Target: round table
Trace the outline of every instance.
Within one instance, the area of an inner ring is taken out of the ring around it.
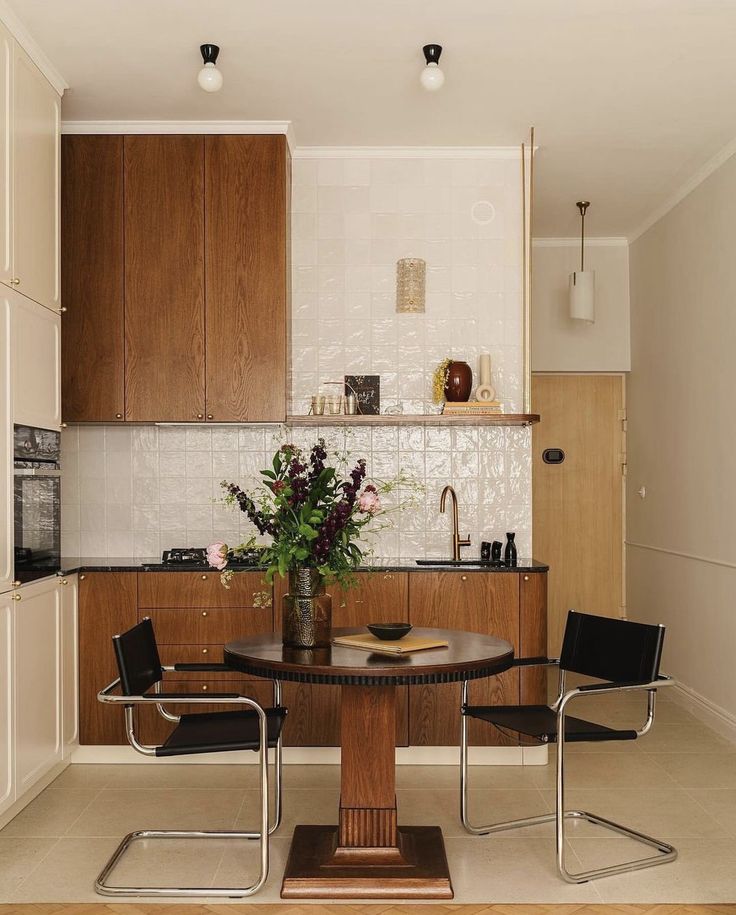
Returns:
[[[446,683],[488,677],[510,668],[515,654],[510,643],[490,636],[452,630],[415,628],[411,635],[446,641],[448,646],[398,655],[334,645],[323,649],[290,649],[283,646],[279,634],[265,635],[228,643],[224,651],[225,662],[233,668],[249,674],[276,680],[341,685],[341,790],[338,826],[299,825],[295,829],[281,889],[282,898],[453,898],[453,893],[441,829],[437,826],[398,826],[395,787],[396,685]],[[364,633],[363,629],[334,629],[333,636]],[[427,795],[427,807],[431,810],[431,795]]]

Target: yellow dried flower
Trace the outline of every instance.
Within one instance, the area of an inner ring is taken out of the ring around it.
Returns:
[[[437,367],[433,374],[433,382],[432,386],[433,402],[438,404],[442,402],[444,398],[444,390],[447,379],[447,374],[449,366],[452,360],[446,357]]]

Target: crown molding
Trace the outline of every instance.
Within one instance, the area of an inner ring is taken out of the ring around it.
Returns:
[[[546,237],[532,238],[532,246],[540,248],[573,247],[579,248],[581,243],[580,236],[576,237]],[[624,247],[628,246],[629,242],[628,238],[620,236],[615,236],[611,237],[585,237],[585,247]]]
[[[240,134],[285,134],[291,149],[294,145],[292,121],[269,121],[265,120],[249,121],[210,120],[202,121],[144,120],[139,121],[105,120],[66,120],[61,123],[62,134]]]
[[[504,159],[515,160],[520,157],[520,145],[518,146],[468,147],[424,146],[298,146],[293,151],[293,157],[305,159],[330,158],[352,159],[387,158],[425,159],[430,158],[465,159]]]
[[[629,237],[629,243],[632,243],[652,227],[673,209],[686,197],[727,161],[736,154],[736,138],[734,138],[699,169],[643,221],[640,225]]]
[[[30,33],[22,21],[8,3],[4,0],[0,0],[0,20],[58,93],[61,97],[69,85]]]

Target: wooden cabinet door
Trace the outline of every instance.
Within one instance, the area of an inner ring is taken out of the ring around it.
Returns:
[[[203,137],[138,135],[124,138],[125,312],[125,414],[128,421],[203,421],[205,410],[204,345],[204,210]]]
[[[207,418],[219,422],[284,421],[286,413],[288,291],[289,287],[287,253],[289,215],[288,150],[285,136],[209,136],[205,137],[206,234]]]
[[[13,423],[59,430],[61,421],[60,363],[61,353],[61,327],[59,315],[21,295],[10,292],[11,328],[11,352],[13,387]]]
[[[0,594],[0,814],[14,803],[16,797],[14,776],[13,703],[13,684],[14,676],[13,653],[13,601],[10,593]]]
[[[138,577],[139,603],[140,608],[240,608],[245,607],[272,608],[272,588],[265,580],[263,572],[241,572],[234,575],[227,589],[221,582],[219,572],[152,572],[140,573]]]
[[[62,759],[61,708],[61,605],[60,590],[56,580],[51,580],[27,586],[15,594],[21,598],[14,602],[14,714],[15,778],[17,797],[28,790],[47,772]]]
[[[121,744],[126,743],[123,711],[120,707],[101,704],[97,699],[97,693],[118,676],[112,641],[113,635],[122,633],[137,623],[137,600],[136,573],[97,572],[80,574],[78,611],[79,627],[79,675],[80,743],[88,745]]]
[[[376,572],[358,572],[356,586],[347,590],[334,585],[328,589],[333,599],[332,619],[334,627],[358,627],[370,622],[407,621],[408,574]],[[284,744],[301,746],[312,745],[321,746],[340,745],[340,687],[336,686],[284,683],[285,704],[290,710],[284,733]],[[408,741],[408,687],[398,687],[397,731],[396,735],[397,745],[406,745]],[[276,576],[275,605],[278,620],[281,608],[280,595],[286,592],[286,585]]]
[[[47,308],[58,310],[60,305],[59,260],[59,213],[60,193],[59,159],[60,97],[24,51],[15,43],[13,81],[13,274],[12,282],[19,291]]]
[[[13,87],[12,83],[14,42],[10,33],[0,22],[0,282],[9,285],[13,275],[13,244],[12,226],[13,174],[12,99]]]
[[[66,422],[115,422],[124,419],[124,248],[123,225],[123,137],[119,135],[78,136],[70,135],[62,138],[62,201],[61,205],[62,303],[66,310],[62,324],[62,413]]]
[[[547,573],[526,573],[520,576],[520,630],[518,652],[518,657],[545,657],[547,653]],[[525,704],[547,704],[547,685],[548,667],[531,667],[520,671],[520,703]]]
[[[508,640],[518,651],[519,639],[519,575],[515,573],[453,572],[413,572],[409,577],[409,619],[414,626],[448,628],[493,635]],[[460,684],[410,686],[410,744],[432,746],[458,745],[460,724]],[[474,681],[470,684],[470,702],[476,704],[517,704],[519,700],[519,679],[517,670],[509,670],[497,676]],[[487,724],[471,721],[470,740],[473,745],[519,744],[515,738],[507,738]]]

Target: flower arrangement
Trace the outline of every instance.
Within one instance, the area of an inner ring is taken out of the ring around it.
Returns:
[[[438,364],[433,374],[432,383],[432,388],[433,402],[437,404],[441,403],[445,397],[444,392],[448,377],[448,369],[452,361],[450,358],[446,358]]]
[[[259,547],[261,565],[266,566],[266,578],[270,583],[277,572],[282,577],[299,566],[313,569],[325,580],[350,585],[353,571],[360,565],[365,549],[360,540],[363,530],[379,516],[403,507],[385,508],[381,498],[399,488],[416,489],[417,484],[402,474],[391,480],[366,482],[366,460],[360,459],[350,468],[346,456],[336,453],[334,463],[329,462],[324,440],[320,438],[307,454],[293,444],[283,444],[274,455],[271,467],[261,471],[262,481],[249,493],[232,482],[222,481],[226,503],[235,504],[246,514],[261,536],[269,536],[272,541]],[[243,550],[252,550],[255,544],[253,540],[233,551],[221,540],[209,545],[206,555],[211,566],[221,570],[223,582],[226,586],[234,572],[226,565]]]

